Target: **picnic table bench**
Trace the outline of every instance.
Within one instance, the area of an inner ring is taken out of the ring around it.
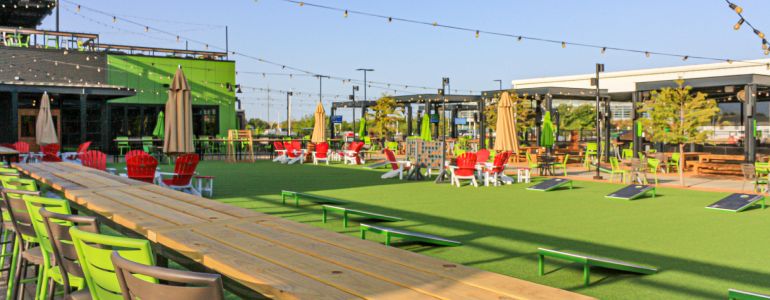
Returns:
[[[318,204],[332,203],[333,204],[346,204],[347,202],[329,197],[324,196],[298,192],[282,190],[281,194],[282,204],[286,205],[286,198],[291,197],[295,202],[295,206],[298,207],[299,205],[299,199],[302,198]]]
[[[357,215],[369,219],[394,222],[403,220],[402,218],[376,213],[360,210],[348,208],[341,207],[332,205],[322,205],[322,222],[327,224],[327,217],[330,212],[337,212],[343,214],[343,227],[348,228],[348,215]]]
[[[130,236],[149,239],[161,265],[170,259],[189,269],[222,274],[227,289],[244,298],[307,299],[571,299],[592,299],[587,296],[457,264],[327,230],[149,184],[94,186],[75,176],[63,175],[64,169],[71,168],[74,174],[81,171],[78,166],[66,163],[43,163],[34,165],[16,164],[16,168],[44,180],[55,180],[59,182],[57,190],[67,186],[69,192],[64,195],[78,209],[95,216],[104,224]],[[56,169],[60,177],[48,172],[32,171]],[[94,171],[109,179],[114,179],[106,172]],[[69,184],[60,181],[73,179]]]
[[[631,263],[619,260],[607,258],[574,253],[572,252],[541,248],[538,248],[538,272],[540,276],[544,276],[545,258],[546,256],[583,264],[583,277],[584,285],[587,286],[590,284],[590,268],[593,266],[629,272],[641,274],[652,274],[657,273],[657,269],[652,267],[644,266]]]
[[[387,227],[365,224],[361,223],[360,226],[360,236],[362,240],[366,240],[366,233],[371,232],[385,235],[385,245],[390,246],[392,237],[397,237],[406,240],[428,243],[443,246],[458,246],[462,244],[461,242],[447,239],[439,236],[422,233]]]
[[[744,157],[740,155],[705,154],[699,156],[698,162],[695,168],[696,174],[708,173],[709,174],[738,175],[742,175],[742,170],[740,164],[744,161]]]

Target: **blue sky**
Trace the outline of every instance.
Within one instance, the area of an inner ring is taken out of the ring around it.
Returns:
[[[362,79],[362,74],[354,69],[364,67],[376,69],[368,75],[370,80],[440,87],[441,77],[451,77],[451,89],[480,90],[498,88],[495,79],[504,79],[504,88],[513,79],[546,76],[590,73],[596,61],[605,63],[607,71],[701,63],[701,61],[623,53],[609,51],[602,55],[598,50],[528,41],[518,42],[514,39],[481,35],[478,39],[471,33],[375,19],[354,15],[345,18],[339,13],[273,0],[212,1],[144,0],[120,1],[70,0],[83,6],[98,9],[191,38],[224,48],[224,24],[229,26],[231,50],[320,73],[349,78]],[[312,0],[308,2],[355,10],[514,34],[635,49],[737,59],[764,59],[758,38],[746,27],[737,32],[731,28],[738,18],[722,0],[691,0],[601,1],[597,0],[483,1],[398,0],[386,1],[332,1]],[[75,14],[75,5],[62,0],[61,30],[101,33],[101,42],[179,48],[185,46],[171,37],[151,31],[146,35],[142,27],[119,21],[113,24],[111,17],[81,9],[80,15]],[[312,77],[262,76],[239,73],[238,80],[241,85],[308,92],[318,92],[318,80]],[[770,32],[766,14],[770,9],[770,1],[734,0],[745,9],[744,16],[756,26]],[[249,117],[267,118],[267,93],[246,90],[241,96]],[[277,67],[236,56],[237,70],[275,73],[292,73]],[[294,116],[312,113],[317,96],[295,96]],[[272,94],[270,120],[285,119],[285,96]],[[350,95],[351,85],[336,81],[325,80],[324,94]],[[386,91],[369,87],[368,94],[370,99]],[[54,28],[54,17],[50,16],[43,23],[42,28]],[[346,98],[324,97],[324,104]],[[203,49],[203,45],[191,43],[190,48]],[[97,24],[87,18],[99,21],[113,27]],[[204,26],[183,23],[209,24]]]

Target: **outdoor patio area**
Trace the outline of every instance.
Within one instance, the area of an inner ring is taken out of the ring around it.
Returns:
[[[350,227],[343,229],[341,219],[333,217],[324,225],[321,220],[321,206],[302,201],[296,208],[291,201],[281,205],[281,190],[288,190],[329,197],[349,202],[346,207],[400,217],[405,221],[382,223],[387,226],[432,234],[463,242],[460,247],[436,247],[418,243],[394,243],[395,247],[599,298],[689,299],[696,298],[722,298],[728,288],[761,289],[770,273],[770,262],[754,254],[763,253],[770,243],[761,238],[770,224],[766,210],[752,209],[737,214],[711,210],[704,208],[730,193],[660,187],[655,198],[646,197],[631,201],[612,199],[603,197],[623,185],[583,181],[576,181],[572,190],[566,189],[543,193],[525,189],[532,184],[521,183],[487,188],[467,186],[456,188],[430,181],[381,180],[382,171],[335,164],[329,166],[287,165],[262,161],[252,164],[229,164],[222,162],[202,162],[199,171],[217,177],[215,200],[357,237],[360,231],[356,223],[372,220],[352,218]],[[578,251],[658,267],[659,274],[644,276],[598,269],[592,274],[590,287],[581,283],[582,265],[556,261],[546,262],[546,276],[538,276],[537,247]],[[367,239],[383,241],[377,234]]]

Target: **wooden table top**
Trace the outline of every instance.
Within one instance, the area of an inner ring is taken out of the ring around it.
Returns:
[[[0,155],[10,155],[19,154],[17,153],[19,152],[14,149],[6,147],[0,146]]]
[[[55,189],[64,191],[66,198],[124,227],[140,234],[150,240],[180,253],[210,269],[229,277],[262,294],[277,299],[518,299],[592,299],[586,296],[453,263],[304,224],[145,183],[141,183],[69,163],[16,164],[15,167],[34,178],[51,184]]]

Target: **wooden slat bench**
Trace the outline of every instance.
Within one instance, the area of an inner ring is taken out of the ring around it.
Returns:
[[[326,224],[328,215],[331,212],[337,212],[342,214],[343,218],[343,227],[348,228],[348,215],[355,215],[370,219],[393,222],[398,221],[402,221],[403,219],[398,217],[390,216],[382,214],[353,209],[330,205],[322,205],[322,222]]]
[[[361,223],[360,226],[360,235],[361,239],[366,239],[366,233],[369,232],[381,234],[384,234],[385,238],[385,245],[390,246],[392,238],[396,237],[405,240],[421,242],[443,246],[458,246],[463,244],[458,241],[451,240],[438,236],[422,233],[387,227],[365,224]]]
[[[546,256],[583,264],[584,273],[583,274],[584,285],[588,286],[590,282],[590,268],[593,266],[641,274],[653,274],[658,272],[657,268],[633,264],[628,262],[601,257],[592,256],[564,251],[555,250],[542,248],[538,248],[538,272],[540,276],[544,276],[544,270],[545,258]]]
[[[744,161],[744,157],[740,155],[728,155],[707,154],[703,155],[700,155],[697,165],[695,167],[696,174],[710,174],[733,175],[742,175],[742,172],[740,164]]]
[[[281,193],[282,204],[286,205],[286,198],[289,197],[293,198],[296,207],[300,206],[299,205],[299,199],[302,198],[318,204],[324,204],[328,203],[335,204],[347,204],[347,202],[329,197],[311,194],[298,192],[289,191],[283,190]]]

